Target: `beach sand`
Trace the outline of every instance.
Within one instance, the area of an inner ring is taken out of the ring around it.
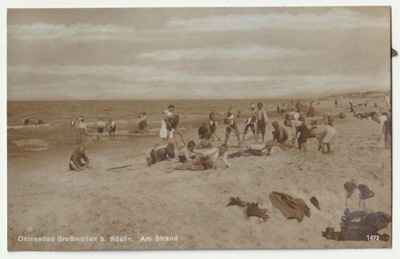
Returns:
[[[76,147],[77,131],[67,123],[40,128],[8,129],[8,250],[107,250],[180,249],[255,249],[280,248],[391,248],[391,224],[378,232],[390,236],[389,241],[340,241],[328,240],[320,234],[329,226],[340,232],[341,217],[347,207],[352,211],[382,212],[392,215],[392,190],[391,149],[385,149],[383,141],[377,143],[379,124],[370,119],[356,119],[349,112],[348,99],[341,99],[339,108],[333,105],[333,99],[325,99],[316,104],[317,119],[321,120],[323,114],[329,112],[332,116],[344,111],[348,116],[343,119],[335,118],[334,125],[338,133],[333,142],[331,154],[323,154],[317,151],[317,140],[309,139],[307,152],[292,148],[274,147],[273,155],[262,157],[242,157],[229,159],[230,167],[199,172],[189,171],[170,171],[177,163],[166,161],[148,167],[145,160],[153,146],[161,141],[156,134],[136,135],[127,128],[117,128],[116,141],[109,141],[107,134],[99,144],[89,138],[86,143],[86,152],[92,162],[92,168],[80,172],[70,171],[68,167],[69,158]],[[311,215],[300,222],[294,219],[287,220],[278,209],[273,207],[268,195],[273,191],[282,192],[303,200],[310,209]],[[226,206],[230,197],[238,197],[249,202],[258,202],[260,207],[269,210],[269,220],[260,223],[256,217],[246,218],[243,207]],[[346,202],[346,192],[343,186],[348,181],[367,185],[376,195],[360,203],[358,189]],[[188,125],[182,120],[182,131],[186,140],[198,140],[197,129],[201,122],[208,122],[208,113],[196,122]],[[228,154],[239,150],[235,137],[230,137]],[[270,122],[277,120],[282,125],[283,117],[269,110]],[[223,139],[225,128],[221,118],[217,133]],[[54,241],[28,241],[36,237],[54,237]],[[309,200],[313,196],[318,199],[321,211],[314,207]],[[360,107],[360,111],[373,111],[377,109],[371,105]],[[157,236],[173,237],[178,240],[163,241],[157,240]],[[248,146],[254,142],[250,134],[244,144]],[[271,139],[272,125],[268,125],[267,139]],[[239,129],[243,130],[245,117],[240,121]],[[83,237],[75,241],[68,240],[72,237]],[[106,169],[128,166],[114,171]],[[356,100],[361,103],[365,100],[360,97]],[[95,129],[90,134],[95,138]]]

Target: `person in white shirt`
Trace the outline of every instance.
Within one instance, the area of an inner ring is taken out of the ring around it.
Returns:
[[[226,153],[229,147],[225,144],[223,144],[218,148],[212,148],[198,155],[188,163],[184,163],[179,165],[174,168],[174,170],[182,170],[203,171],[209,169],[214,169],[220,167],[219,161],[222,161],[223,164],[222,167],[225,168],[229,167],[230,165],[227,160],[227,156]]]
[[[103,140],[102,139],[101,137],[103,132],[106,125],[103,119],[101,117],[97,123],[96,122],[97,128],[97,141]]]

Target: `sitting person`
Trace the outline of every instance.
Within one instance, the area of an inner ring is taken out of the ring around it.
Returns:
[[[200,140],[201,141],[197,144],[196,149],[202,149],[213,148],[212,135],[210,134],[206,134],[206,136]]]
[[[228,146],[226,144],[222,144],[219,148],[213,148],[209,150],[208,150],[202,154],[198,154],[195,158],[190,161],[186,163],[181,164],[175,167],[174,170],[183,170],[202,171],[213,168],[219,168],[219,166],[218,162],[221,160],[223,164],[223,168],[229,167],[231,165],[227,162],[227,158],[226,151],[228,150]]]
[[[175,147],[173,143],[170,143],[158,146],[157,146],[152,149],[150,153],[150,157],[146,158],[146,159],[148,166],[150,166],[156,163],[166,160],[170,160],[174,158],[175,158]]]
[[[285,128],[281,127],[277,121],[274,121],[272,124],[274,131],[272,132],[273,136],[273,141],[278,143],[283,145],[288,138],[288,134]]]
[[[189,141],[187,145],[180,150],[179,153],[178,157],[179,161],[180,162],[184,163],[190,161],[196,157],[196,154],[193,152],[195,147],[196,146],[194,141]]]
[[[72,154],[69,163],[69,167],[71,170],[80,171],[86,168],[91,168],[91,163],[90,165],[89,159],[85,153],[85,149],[84,146],[79,146]]]
[[[266,145],[258,145],[260,144],[251,145],[250,148],[245,150],[236,152],[228,155],[228,158],[232,158],[244,156],[264,156],[271,155],[273,152],[274,141],[267,141]]]
[[[211,132],[209,128],[207,127],[206,123],[203,123],[198,129],[198,133],[199,139],[203,139],[207,137],[209,134],[211,137]]]

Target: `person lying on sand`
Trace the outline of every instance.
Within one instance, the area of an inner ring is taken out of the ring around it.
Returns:
[[[243,156],[247,157],[248,156],[265,156],[270,155],[274,152],[273,151],[274,142],[270,140],[271,141],[267,141],[266,145],[258,145],[260,144],[251,145],[250,148],[245,150],[236,152],[228,155],[227,157],[230,158],[240,157]]]
[[[229,167],[230,165],[227,161],[227,157],[226,153],[228,149],[228,147],[226,144],[222,144],[219,148],[213,148],[207,151],[202,154],[197,154],[195,158],[188,162],[179,165],[174,168],[174,170],[183,170],[202,171],[213,168],[218,168],[220,167],[218,163],[217,163],[220,159],[223,163],[222,167],[225,168]]]
[[[146,159],[148,166],[150,166],[156,163],[166,160],[170,160],[174,158],[175,158],[175,145],[172,143],[167,143],[169,144],[164,144],[153,148],[150,153],[150,157],[147,157]]]
[[[85,153],[85,147],[83,146],[79,146],[72,154],[69,163],[69,167],[71,170],[80,171],[86,168],[91,168],[91,165],[89,159]]]

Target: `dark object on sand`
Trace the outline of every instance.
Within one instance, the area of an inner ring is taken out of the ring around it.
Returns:
[[[354,192],[354,191],[357,187],[357,184],[353,182],[346,182],[344,185],[345,190],[346,188],[347,193],[346,197],[349,198],[351,197]]]
[[[234,206],[245,207],[247,206],[247,202],[243,201],[238,197],[230,197],[229,202],[226,206]]]
[[[316,198],[315,196],[314,196],[310,198],[310,202],[319,210],[320,210],[320,206],[319,202]]]
[[[246,213],[247,218],[254,216],[259,217],[262,223],[268,220],[269,216],[269,211],[266,209],[260,209],[258,205],[258,203],[253,202],[251,203],[247,203],[247,207],[245,211]]]
[[[347,115],[343,112],[341,112],[334,117],[339,118],[341,118],[342,119],[347,117]]]
[[[375,112],[366,112],[362,113],[358,113],[353,116],[360,119],[372,119],[376,120],[378,118],[378,114]]]
[[[346,240],[361,241],[373,240],[378,241],[388,241],[390,237],[388,234],[379,234],[378,231],[382,229],[387,227],[392,220],[388,214],[381,212],[373,212],[369,213],[365,211],[358,211],[350,212],[349,209],[346,209],[341,219],[341,231],[335,232],[333,228],[329,227],[326,228],[325,232],[322,231],[322,236],[328,239],[339,241],[348,241]]]
[[[132,167],[133,166],[131,163],[130,165],[126,165],[122,166],[113,167],[106,169],[107,171],[112,170],[124,169],[125,168]]]
[[[311,213],[310,214],[310,209],[305,203],[303,200],[298,198],[296,199],[287,194],[279,192],[272,192],[269,196],[273,206],[276,208],[280,209],[281,212],[283,216],[287,219],[297,219],[298,222],[301,222],[303,220],[304,216],[310,217]]]
[[[359,183],[358,188],[360,192],[360,203],[362,199],[363,200],[367,200],[366,199],[374,197],[375,193],[369,189],[369,187],[363,184],[360,184]]]

